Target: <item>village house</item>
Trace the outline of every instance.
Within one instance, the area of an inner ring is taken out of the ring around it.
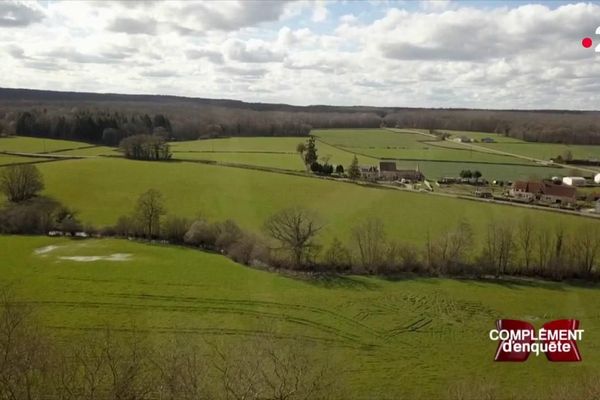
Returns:
[[[400,181],[420,182],[424,180],[424,176],[419,170],[418,166],[413,170],[408,169],[406,170],[398,170],[395,161],[380,161],[379,166],[379,178],[383,180]]]
[[[368,180],[376,180],[379,176],[379,172],[376,166],[362,165],[364,166],[359,166],[360,173],[362,178]]]
[[[509,193],[513,197],[522,201],[531,202],[538,201],[544,203],[567,205],[573,205],[576,201],[576,188],[570,186],[553,184],[545,182],[531,181],[516,181],[511,188]]]

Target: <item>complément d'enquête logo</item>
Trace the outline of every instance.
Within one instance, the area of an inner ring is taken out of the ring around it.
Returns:
[[[578,362],[582,360],[581,355],[577,346],[577,342],[582,340],[584,330],[579,328],[579,320],[569,319],[556,320],[545,323],[542,328],[536,331],[533,325],[527,321],[508,319],[496,320],[496,329],[489,330],[489,339],[499,342],[494,359],[496,361],[521,362],[526,361],[532,352],[538,357],[543,352],[550,362]]]

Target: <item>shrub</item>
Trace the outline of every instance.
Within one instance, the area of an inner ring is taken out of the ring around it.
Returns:
[[[34,165],[28,164],[4,167],[0,175],[0,189],[11,202],[19,202],[27,200],[33,197],[44,188],[43,179],[38,169]]]
[[[337,271],[345,271],[350,269],[351,265],[351,257],[349,251],[337,237],[333,241],[323,256],[323,260],[327,269],[331,269]]]
[[[52,230],[61,230],[66,227],[68,232],[81,229],[81,224],[75,219],[74,214],[56,200],[44,197],[40,197],[17,203],[10,203],[0,210],[0,232],[4,233],[21,234],[45,234]]]
[[[191,226],[191,222],[187,218],[168,215],[162,226],[161,233],[161,237],[164,239],[174,243],[183,243],[185,234],[188,232]]]
[[[213,224],[204,219],[200,219],[193,222],[189,229],[184,236],[184,243],[207,248],[213,248],[215,245],[218,233],[218,228],[216,224]]]

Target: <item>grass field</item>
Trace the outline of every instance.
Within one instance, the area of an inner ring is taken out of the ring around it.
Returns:
[[[329,130],[316,130],[311,133],[319,138],[319,144],[326,143],[341,149],[370,157],[376,160],[381,158],[396,159],[399,168],[409,165],[412,169],[417,163],[426,176],[431,179],[436,179],[446,176],[456,176],[464,169],[479,170],[488,180],[501,179],[513,180],[535,176],[542,178],[559,174],[565,171],[558,168],[543,167],[532,162],[514,157],[469,149],[462,145],[451,141],[440,141],[425,135],[398,130],[376,129],[361,129],[345,130],[333,129]]]
[[[352,276],[326,280],[305,281],[242,267],[221,256],[175,247],[141,244],[120,240],[92,240],[80,241],[39,237],[0,237],[0,248],[11,250],[0,253],[0,283],[9,284],[22,301],[30,302],[45,325],[66,339],[87,329],[102,329],[108,324],[116,328],[136,327],[156,336],[158,340],[180,332],[198,341],[218,337],[233,341],[269,332],[284,341],[335,359],[352,398],[437,398],[445,396],[456,381],[471,385],[481,381],[497,383],[496,398],[504,398],[507,391],[528,390],[543,399],[548,382],[556,383],[600,369],[600,290],[593,288],[580,288],[553,283],[528,282],[516,283],[494,283],[440,279],[412,279],[397,281]],[[581,319],[585,335],[580,347],[584,362],[571,364],[548,363],[543,356],[531,358],[523,365],[492,362],[496,346],[486,335],[498,317],[530,320],[538,327],[545,321],[564,317]],[[92,256],[105,259],[89,261]]]
[[[398,238],[421,243],[429,231],[434,234],[453,226],[461,217],[472,222],[477,232],[482,231],[490,216],[521,218],[527,214],[548,223],[576,224],[584,220],[578,217],[506,206],[392,190],[364,187],[347,183],[252,170],[184,162],[155,163],[109,158],[96,158],[80,160],[69,160],[38,165],[46,183],[46,193],[62,201],[78,211],[81,220],[100,226],[115,223],[118,217],[131,211],[138,195],[150,188],[156,188],[163,193],[169,210],[175,214],[192,217],[200,213],[216,219],[232,218],[250,230],[260,230],[266,217],[283,208],[293,205],[301,205],[319,211],[327,225],[324,236],[329,239],[334,235],[346,238],[352,225],[368,216],[377,216],[384,220],[391,234]]]
[[[49,153],[67,149],[72,149],[89,146],[89,144],[72,141],[58,140],[38,138],[24,137],[16,137],[0,137],[0,152],[7,152],[42,153]]]
[[[547,143],[528,142],[496,134],[474,132],[452,131],[446,131],[454,137],[465,136],[479,140],[484,137],[492,137],[497,143],[475,143],[478,145],[492,149],[545,160],[562,155],[567,151],[571,152],[574,158],[583,159],[587,158],[594,159],[600,159],[600,146],[596,145],[574,145]]]
[[[0,166],[5,165],[25,163],[36,162],[42,161],[48,159],[37,157],[31,157],[17,156],[2,154],[0,154]]]

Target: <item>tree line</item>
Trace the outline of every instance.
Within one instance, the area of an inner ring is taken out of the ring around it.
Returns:
[[[323,238],[325,223],[315,211],[299,206],[286,208],[271,215],[264,222],[262,234],[245,230],[232,220],[214,221],[202,216],[192,219],[168,213],[163,194],[155,189],[150,189],[140,195],[129,214],[120,217],[115,225],[98,229],[91,227],[82,227],[74,212],[53,199],[39,196],[43,183],[40,175],[35,166],[28,164],[3,168],[0,177],[0,189],[10,201],[0,210],[0,233],[42,234],[55,230],[72,234],[85,229],[90,233],[101,235],[165,240],[170,243],[183,244],[223,254],[242,264],[293,270],[364,274],[393,275],[410,273],[433,276],[528,276],[559,280],[572,278],[595,279],[600,277],[598,269],[600,254],[600,226],[596,221],[583,222],[571,228],[560,225],[549,226],[544,223],[534,222],[530,217],[489,219],[483,233],[476,235],[471,224],[464,219],[437,235],[428,234],[422,246],[388,235],[382,220],[374,217],[368,217],[349,226],[351,242],[345,243],[336,237]]]
[[[391,107],[352,107],[312,106],[302,107],[267,104],[255,104],[223,100],[172,98],[156,96],[140,96],[125,100],[128,96],[97,95],[77,100],[77,96],[58,98],[38,96],[39,100],[34,102],[28,101],[0,100],[0,133],[79,140],[116,146],[124,137],[136,134],[151,134],[164,129],[173,140],[191,140],[201,138],[237,136],[307,136],[312,129],[343,128],[376,128],[381,126],[435,130],[449,130],[491,132],[534,142],[600,144],[600,113],[572,111],[539,111],[401,108]]]

